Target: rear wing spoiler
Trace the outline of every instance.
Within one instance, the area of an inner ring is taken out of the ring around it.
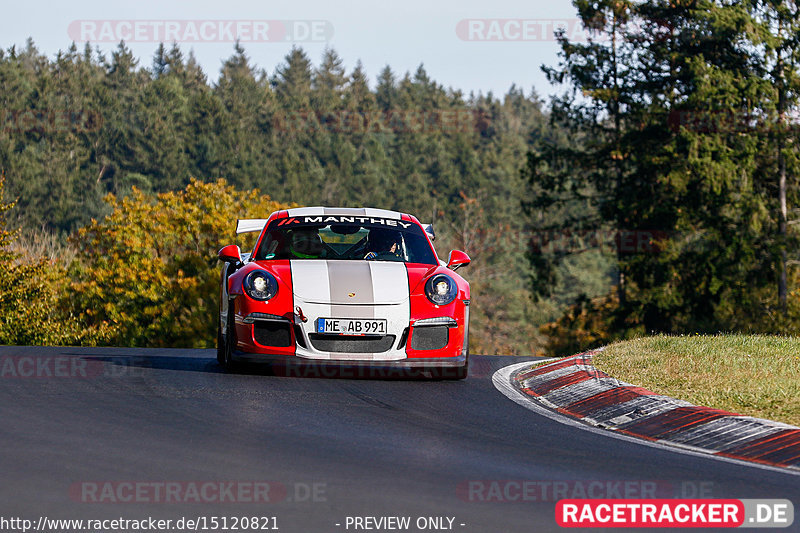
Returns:
[[[255,232],[261,232],[267,223],[268,219],[237,219],[237,227],[236,234]]]
[[[255,232],[261,232],[269,219],[237,219],[237,234]],[[431,241],[435,241],[435,232],[432,224],[422,225],[426,233],[429,237]]]

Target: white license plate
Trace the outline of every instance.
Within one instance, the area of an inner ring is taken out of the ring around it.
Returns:
[[[316,322],[316,333],[351,335],[385,335],[387,332],[387,323],[386,319],[350,319],[328,318],[318,318]]]

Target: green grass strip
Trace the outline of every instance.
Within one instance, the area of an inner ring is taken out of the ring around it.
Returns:
[[[614,343],[595,356],[595,366],[614,377],[650,390],[699,405],[726,410],[745,415],[774,420],[800,426],[800,338],[773,336],[731,334],[712,336],[675,336],[659,335]]]

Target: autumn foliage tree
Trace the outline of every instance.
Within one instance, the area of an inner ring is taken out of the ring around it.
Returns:
[[[12,250],[16,234],[6,228],[6,216],[14,207],[14,203],[0,203],[0,344],[27,345],[52,345],[93,344],[104,338],[107,329],[101,323],[91,328],[83,328],[69,312],[63,300],[66,272],[65,267],[50,259],[25,257]],[[2,198],[6,176],[0,175],[0,198]]]
[[[235,234],[236,218],[263,218],[273,211],[287,208],[255,190],[239,191],[222,180],[206,184],[192,179],[184,190],[151,195],[135,189],[126,197],[106,196],[111,212],[104,220],[94,220],[73,238],[80,251],[79,258],[70,274],[73,281],[70,288],[73,308],[83,322],[90,326],[107,322],[113,329],[111,344],[124,346],[177,347],[213,347],[215,340],[215,317],[218,303],[219,265],[216,252],[224,245],[244,241]]]

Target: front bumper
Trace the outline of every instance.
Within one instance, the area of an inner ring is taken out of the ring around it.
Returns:
[[[461,300],[446,308],[429,309],[423,316],[412,314],[408,302],[398,305],[325,305],[294,301],[301,313],[284,312],[280,314],[268,314],[263,306],[255,306],[245,299],[237,297],[234,301],[237,347],[234,355],[243,360],[256,361],[269,361],[291,359],[315,362],[331,361],[354,366],[386,366],[410,368],[455,367],[464,366],[468,343],[469,300]],[[314,322],[319,317],[386,319],[388,334],[382,337],[325,335],[316,333]]]

